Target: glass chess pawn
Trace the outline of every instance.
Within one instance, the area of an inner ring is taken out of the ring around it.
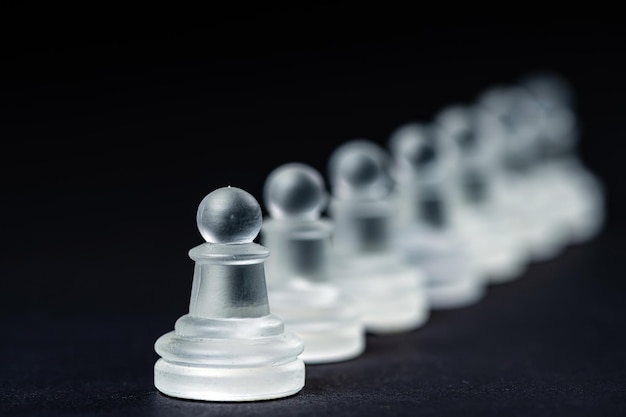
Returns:
[[[368,140],[352,140],[338,147],[331,155],[328,166],[332,192],[329,213],[335,224],[332,249],[331,276],[335,283],[357,301],[368,332],[378,334],[405,332],[421,328],[430,318],[430,304],[426,292],[426,277],[420,268],[408,264],[392,244],[394,207],[389,197],[389,182],[385,169],[385,153],[379,146]]]
[[[391,175],[394,180],[393,201],[397,208],[397,215],[394,222],[394,245],[408,263],[423,270],[428,278],[426,288],[429,300],[433,309],[446,309],[464,307],[478,302],[485,294],[486,280],[469,246],[470,244],[454,226],[451,220],[450,182],[455,178],[451,177],[448,155],[441,137],[437,136],[434,126],[416,123],[408,123],[395,130],[389,139],[392,161],[390,169]]]
[[[264,270],[264,262],[270,252],[266,248],[253,242],[263,224],[261,210],[256,200],[244,190],[234,187],[224,187],[213,191],[200,202],[197,214],[198,229],[207,242],[191,249],[188,254],[195,262],[189,312],[178,319],[173,330],[159,337],[154,347],[160,357],[154,365],[154,384],[159,391],[172,397],[210,401],[249,401],[273,399],[295,394],[303,388],[305,380],[305,364],[299,356],[303,350],[303,343],[295,334],[285,331],[283,321],[271,314],[267,295]]]
[[[328,199],[321,175],[310,166],[300,163],[288,163],[278,167],[269,174],[264,187],[264,200],[270,215],[265,217],[261,233],[262,244],[270,250],[270,256],[266,262],[268,293],[273,312],[284,320],[286,327],[300,337],[304,343],[304,351],[300,357],[308,364],[329,363],[352,359],[360,355],[365,349],[365,327],[356,303],[330,280],[329,255],[333,223],[320,217],[321,212],[325,209]]]

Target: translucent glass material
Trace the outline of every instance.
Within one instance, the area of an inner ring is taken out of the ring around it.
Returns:
[[[475,257],[470,248],[470,244],[454,226],[455,209],[451,191],[458,167],[450,137],[443,134],[440,126],[431,125],[418,131],[408,130],[403,125],[391,135],[389,146],[393,153],[395,185],[392,198],[397,215],[393,223],[393,245],[409,264],[422,270],[427,278],[426,289],[431,307],[435,309],[445,309],[462,307],[478,302],[484,296],[486,283],[484,272],[479,268]],[[425,167],[413,159],[407,159],[407,154],[402,150],[408,148],[418,153],[422,149],[435,149],[430,152],[437,156]],[[447,117],[452,117],[453,126],[446,126],[455,134],[460,131],[458,110],[454,109],[455,113],[448,113]]]
[[[484,133],[500,145],[501,153],[499,160],[494,159],[502,168],[498,173],[500,199],[505,205],[511,217],[515,217],[517,226],[511,233],[523,239],[530,261],[543,261],[555,258],[567,245],[583,242],[592,238],[600,231],[604,222],[604,193],[602,185],[594,175],[580,163],[575,148],[579,135],[576,116],[573,106],[573,93],[565,82],[552,74],[541,74],[524,78],[520,84],[509,88],[491,89],[480,97],[479,104],[484,110],[480,126],[490,125],[496,129],[484,129]]]
[[[268,177],[265,184],[264,194],[271,217],[264,219],[261,237],[263,244],[270,249],[271,255],[266,262],[268,281],[268,293],[272,307],[272,312],[284,320],[286,328],[300,337],[304,344],[304,351],[300,357],[308,364],[330,363],[351,359],[360,355],[365,350],[365,328],[355,302],[329,281],[329,246],[333,227],[331,222],[319,218],[321,210],[325,208],[327,199],[320,174],[308,165],[292,163],[277,167]]]
[[[197,226],[202,236],[207,242],[216,243],[239,243],[252,242],[259,232],[262,222],[262,215],[260,207],[254,197],[245,191],[235,187],[224,187],[216,190],[207,195],[201,202],[197,211]]]
[[[335,257],[331,269],[334,282],[355,300],[360,311],[368,332],[376,334],[389,334],[407,332],[420,328],[428,322],[431,305],[426,292],[426,280],[424,274],[418,269],[410,266],[395,251],[377,254],[361,255],[357,254]]]
[[[155,349],[161,358],[156,363],[154,369],[154,383],[158,390],[173,397],[211,401],[251,401],[272,399],[295,394],[304,387],[305,367],[299,356],[303,350],[303,343],[297,336],[285,329],[281,319],[271,314],[268,301],[263,262],[270,252],[262,246],[251,242],[256,236],[261,226],[258,215],[260,208],[254,198],[244,191],[233,187],[225,187],[212,192],[201,203],[198,209],[198,227],[207,240],[220,242],[205,243],[190,250],[189,255],[195,262],[189,312],[177,320],[174,330],[161,336],[155,343]]]
[[[390,180],[387,169],[388,157],[384,151],[372,142],[358,140],[345,143],[332,154],[328,165],[334,194],[328,211],[335,224],[332,249],[331,279],[357,302],[367,329],[371,333],[383,334],[409,331],[419,328],[425,324],[430,316],[430,307],[425,288],[426,280],[421,269],[408,264],[393,247],[392,220],[396,214],[389,198]],[[359,180],[351,172],[371,172],[377,175],[362,175]],[[373,161],[375,168],[369,167]]]
[[[314,219],[319,218],[321,211],[325,208],[328,198],[321,175],[308,165],[300,163],[287,163],[273,170],[266,180],[264,191],[264,201],[271,217],[275,219]]]
[[[482,299],[485,294],[486,281],[472,253],[461,237],[450,230],[414,225],[410,227],[406,226],[397,233],[395,241],[398,250],[409,264],[414,265],[424,271],[425,275],[428,279],[425,283],[426,292],[432,309],[447,309],[458,308],[474,304]]]
[[[472,259],[481,277],[493,283],[508,282],[521,276],[527,264],[527,250],[521,243],[522,239],[514,231],[515,224],[511,220],[517,210],[510,212],[503,205],[497,192],[496,182],[501,180],[498,166],[501,155],[494,155],[494,150],[504,148],[495,146],[478,108],[471,106],[453,105],[440,112],[436,118],[436,123],[443,140],[449,143],[448,153],[451,161],[447,170],[449,177],[444,181],[440,181],[439,187],[447,190],[446,203],[449,209],[449,222],[447,234],[450,235],[452,229],[465,244],[465,250]]]

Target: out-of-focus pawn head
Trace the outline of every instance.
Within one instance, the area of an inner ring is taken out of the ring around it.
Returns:
[[[199,205],[196,219],[199,232],[208,243],[229,244],[251,243],[257,237],[262,225],[262,213],[259,204],[251,194],[239,188],[229,186],[216,189],[205,197]]]
[[[513,135],[536,129],[536,123],[541,121],[542,113],[535,100],[532,96],[529,91],[519,86],[495,86],[490,88],[480,95],[477,101],[480,106],[498,118],[502,125]]]
[[[520,86],[510,86],[507,94],[509,99],[508,110],[508,116],[513,132],[523,136],[532,135],[543,126],[540,125],[544,122],[544,114],[541,108],[531,94],[525,89]]]
[[[502,85],[494,85],[481,93],[477,99],[478,105],[485,109],[485,110],[498,117],[502,118],[502,123],[506,122],[507,115],[509,111],[510,104],[507,87]]]
[[[465,151],[471,152],[476,148],[478,141],[473,128],[473,116],[471,107],[459,104],[456,104],[445,108],[438,113],[435,118],[435,122],[440,132],[453,138],[458,145]]]
[[[554,73],[545,72],[528,75],[521,80],[520,85],[528,91],[542,109],[545,119],[541,142],[542,152],[546,157],[561,155],[572,150],[578,141],[578,133],[573,89],[569,83],[563,78]]]
[[[575,99],[573,89],[569,82],[561,76],[553,72],[546,71],[528,74],[521,79],[520,84],[529,90],[534,97],[547,109],[554,107],[566,107],[573,110],[575,106]]]
[[[512,167],[516,170],[525,169],[532,165],[537,159],[542,131],[544,130],[546,121],[545,115],[538,103],[527,90],[519,86],[512,86],[508,87],[493,87],[480,96],[478,102],[481,107],[485,109],[495,117],[501,128],[503,157],[507,166]]]
[[[438,164],[441,154],[441,150],[437,143],[433,127],[418,123],[407,123],[394,130],[390,136],[388,143],[392,158],[392,163],[391,172],[395,181],[402,182],[409,182],[418,179],[427,179],[432,178],[438,174]]]
[[[329,158],[328,171],[333,196],[338,199],[373,200],[384,198],[390,191],[391,183],[388,173],[389,160],[383,149],[372,141],[361,139],[356,139],[345,143],[337,148]]]
[[[440,138],[439,140],[446,149],[446,154],[453,165],[466,164],[480,164],[485,156],[485,143],[477,132],[477,110],[473,107],[467,105],[457,104],[445,108],[437,114],[434,120]]]
[[[313,220],[318,218],[328,202],[328,196],[325,190],[323,179],[318,171],[307,165],[299,163],[288,163],[273,170],[268,177],[264,186],[264,201],[270,215],[276,219]]]

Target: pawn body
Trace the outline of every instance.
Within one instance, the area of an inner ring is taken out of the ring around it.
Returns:
[[[425,325],[429,318],[431,305],[427,292],[427,281],[422,269],[411,266],[391,245],[391,217],[393,213],[392,206],[386,201],[353,203],[355,202],[334,200],[330,208],[332,217],[340,227],[338,231],[339,239],[335,239],[333,250],[331,273],[334,282],[352,296],[357,302],[367,329],[370,333],[381,334],[406,332],[417,329]]]
[[[499,173],[493,163],[494,153],[498,148],[489,136],[484,134],[484,117],[478,107],[463,105],[453,105],[440,112],[436,120],[440,137],[448,143],[452,167],[448,170],[450,174],[440,186],[448,189],[449,195],[445,203],[449,206],[449,227],[457,232],[466,242],[467,249],[473,259],[480,274],[490,283],[500,283],[513,280],[521,276],[526,266],[526,260],[512,229],[513,223],[508,220],[509,213],[504,210],[496,192]]]
[[[494,120],[500,131],[499,138],[502,147],[501,162],[503,178],[501,186],[501,196],[505,202],[504,206],[518,222],[513,232],[523,243],[528,261],[540,262],[552,259],[561,253],[568,243],[567,227],[559,213],[561,204],[557,202],[554,188],[549,179],[545,177],[541,164],[541,156],[547,120],[546,115],[531,94],[519,86],[512,86],[508,88],[494,88],[485,93],[478,102],[492,116],[486,119]]]
[[[518,193],[511,195],[510,199],[512,207],[517,207],[521,213],[523,221],[519,225],[522,236],[526,243],[526,250],[530,255],[530,259],[534,262],[543,262],[553,259],[559,255],[569,243],[569,234],[567,222],[560,214],[556,207],[555,200],[563,190],[558,184],[550,184],[550,179],[544,177],[541,169],[534,168],[531,172],[526,173],[524,178],[515,178],[510,180],[510,190],[518,190]],[[527,203],[532,200],[532,204]]]
[[[332,249],[331,276],[334,282],[357,302],[368,332],[376,334],[384,334],[405,332],[417,329],[425,325],[430,316],[430,304],[425,289],[426,277],[420,268],[408,264],[392,245],[392,220],[395,214],[393,206],[389,198],[389,185],[384,168],[384,151],[370,141],[354,140],[343,145],[334,152],[329,162],[329,173],[333,186],[333,197],[328,211],[335,225]]]
[[[552,183],[553,196],[564,203],[559,207],[559,217],[564,224],[566,239],[569,244],[578,244],[586,242],[596,237],[602,229],[605,221],[604,190],[602,182],[591,172],[583,166],[578,159],[572,156],[561,161],[555,161],[543,168],[545,180]]]
[[[155,348],[160,357],[154,368],[154,382],[157,390],[174,397],[210,401],[254,401],[285,397],[299,392],[304,386],[305,369],[303,361],[298,357],[304,348],[299,338],[285,329],[282,321],[270,313],[263,264],[269,253],[265,247],[251,242],[261,227],[260,208],[252,196],[242,190],[229,187],[219,189],[205,197],[198,210],[198,225],[204,237],[211,241],[194,248],[188,253],[195,263],[189,313],[177,319],[174,331],[165,334],[156,341]]]
[[[604,190],[601,182],[582,162],[578,156],[576,147],[579,139],[578,121],[576,116],[573,90],[567,81],[554,73],[536,73],[522,79],[521,85],[527,89],[542,110],[541,138],[537,168],[544,188],[551,196],[551,202],[558,201],[560,204],[552,204],[550,213],[553,223],[563,231],[564,245],[581,243],[591,239],[598,234],[604,223]]]
[[[393,200],[398,214],[394,220],[394,246],[410,264],[425,271],[428,280],[426,286],[429,299],[433,309],[447,309],[464,307],[475,303],[482,299],[485,293],[486,280],[473,251],[476,249],[451,222],[450,192],[451,186],[449,173],[454,167],[449,166],[448,148],[444,147],[431,126],[411,123],[400,127],[391,136],[389,145],[393,158],[393,175],[395,182]]]
[[[495,201],[491,201],[480,207],[468,207],[455,213],[454,218],[455,227],[468,242],[469,250],[484,278],[491,284],[510,282],[521,277],[525,271],[527,266],[526,259],[523,255],[525,251],[519,242],[511,232],[513,224],[504,211],[502,205]]]
[[[476,255],[477,246],[470,246],[473,242],[467,241],[458,229],[447,226],[448,216],[442,196],[434,195],[417,197],[419,193],[406,189],[407,183],[396,187],[396,202],[399,206],[410,205],[413,212],[410,222],[403,216],[398,217],[394,226],[394,246],[409,264],[422,269],[428,279],[425,286],[429,301],[433,309],[451,309],[465,307],[476,303],[484,297],[486,284],[485,274]]]
[[[308,364],[332,363],[352,359],[360,355],[365,350],[365,331],[360,313],[354,301],[328,279],[328,246],[332,228],[330,223],[321,221],[305,221],[287,226],[278,220],[266,219],[262,231],[263,244],[272,250],[272,255],[268,261],[268,294],[274,314],[284,320],[286,327],[300,337],[304,344],[304,350],[300,357]]]
[[[264,219],[261,236],[263,244],[271,250],[271,255],[266,263],[268,282],[268,294],[273,312],[284,320],[286,328],[298,335],[304,344],[304,351],[300,357],[308,364],[332,363],[352,359],[360,355],[365,350],[365,330],[360,313],[353,300],[329,280],[329,248],[333,227],[331,222],[319,218],[319,212],[325,204],[326,200],[321,177],[313,168],[303,164],[292,163],[276,168],[267,179],[265,190],[266,203],[272,216]]]

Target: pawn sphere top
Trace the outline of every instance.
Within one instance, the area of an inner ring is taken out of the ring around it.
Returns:
[[[329,160],[328,171],[334,194],[339,197],[365,197],[376,198],[388,191],[387,166],[386,153],[375,143],[367,140],[357,139],[343,144],[333,152]]]
[[[394,159],[402,165],[406,164],[409,169],[418,170],[431,166],[437,159],[438,150],[435,145],[434,134],[432,127],[417,123],[408,123],[399,127],[391,134],[388,145]]]
[[[260,206],[254,197],[242,189],[228,186],[216,189],[205,197],[199,205],[197,213],[197,225],[201,235],[207,242],[232,244],[249,243],[253,241],[259,233],[262,223],[262,215]]]
[[[542,71],[529,74],[522,78],[521,84],[530,90],[534,97],[547,107],[566,107],[571,109],[575,107],[575,99],[572,87],[567,80],[554,72]]]
[[[509,86],[495,85],[482,92],[477,99],[477,104],[484,109],[497,116],[500,116],[508,114],[511,100]]]
[[[327,197],[322,176],[313,168],[303,163],[289,163],[278,167],[271,172],[264,185],[264,196],[265,204],[271,216],[277,219],[285,218],[296,219],[317,219],[327,203]]]

